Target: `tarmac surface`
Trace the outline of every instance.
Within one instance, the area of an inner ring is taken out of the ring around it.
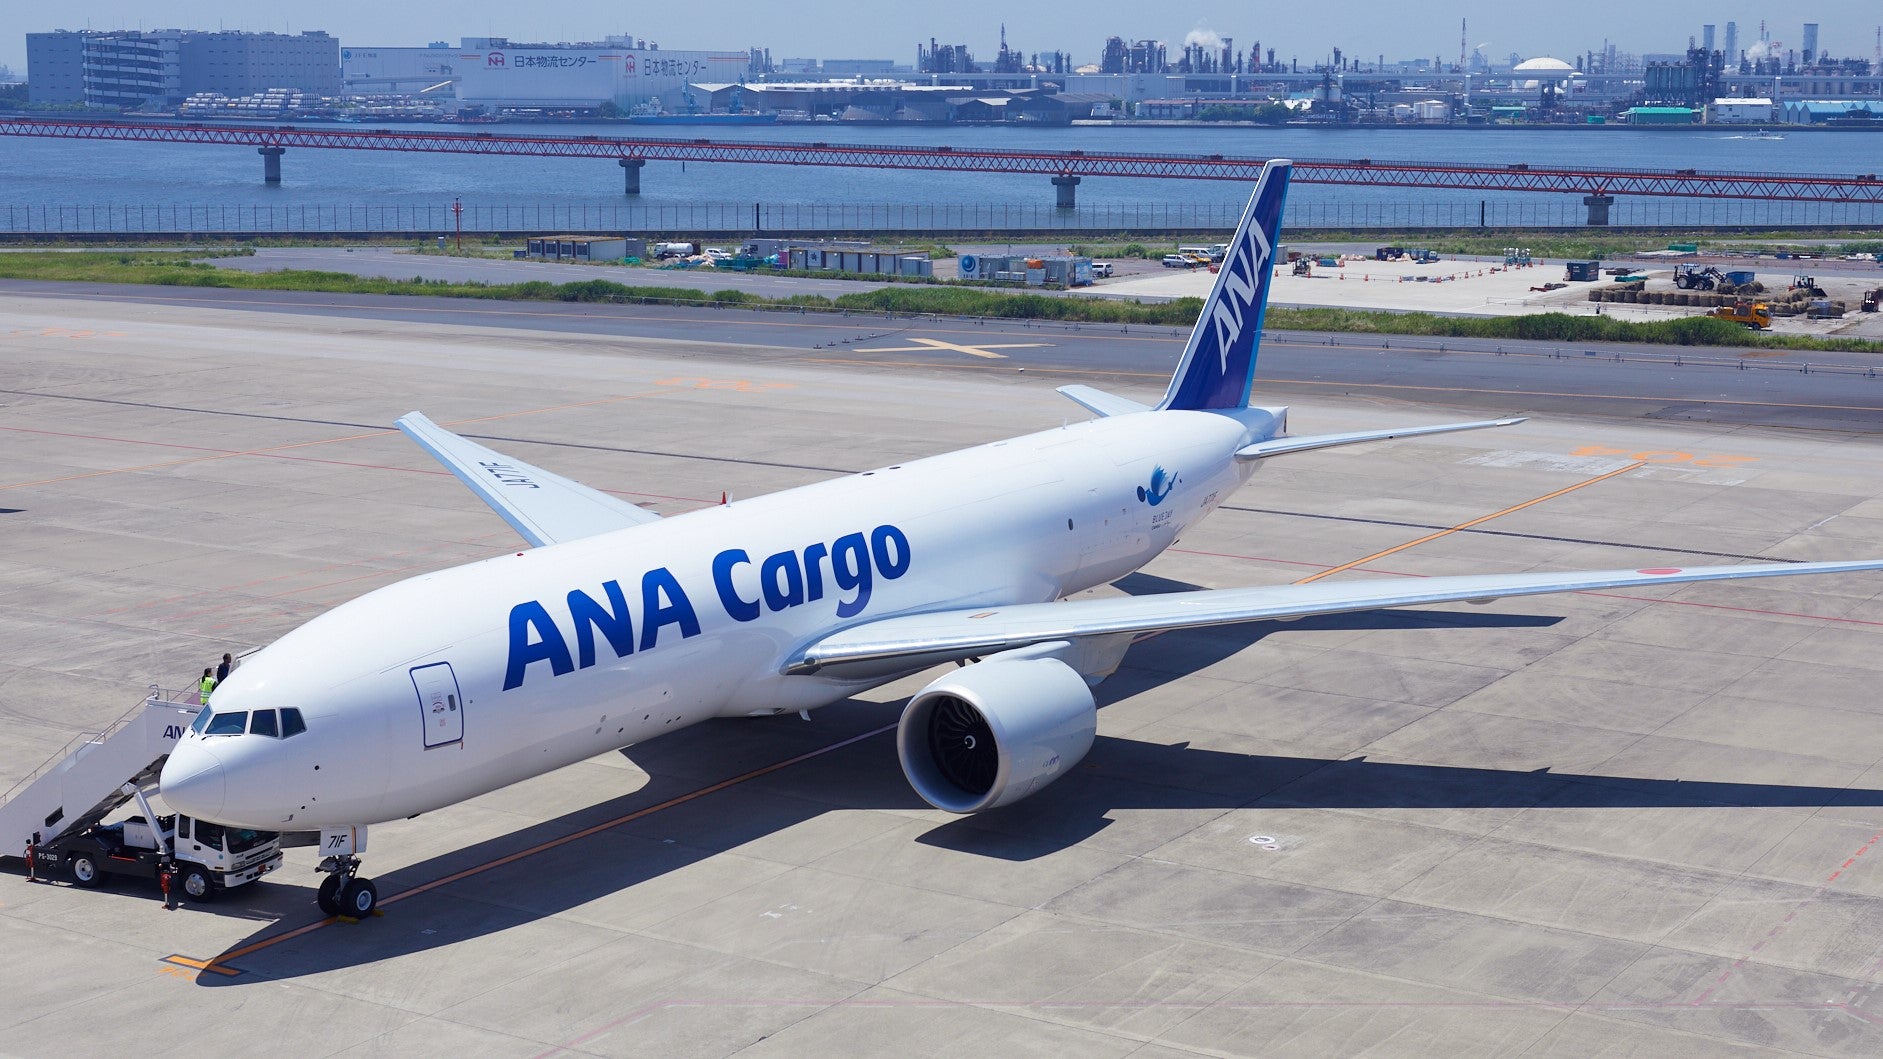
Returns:
[[[1100,690],[1099,743],[1073,773],[1031,800],[965,819],[928,810],[902,780],[888,729],[919,677],[811,715],[707,724],[408,821],[374,828],[367,859],[385,915],[354,926],[320,919],[308,849],[263,883],[166,914],[153,886],[84,891],[0,873],[0,1050],[227,1053],[262,1047],[286,1054],[906,1055],[1749,1054],[1877,1055],[1883,1046],[1883,701],[1883,578],[1857,576],[1561,596],[1166,635],[1140,644]],[[556,305],[475,305],[0,284],[0,584],[13,605],[0,615],[0,789],[138,702],[147,684],[184,685],[221,652],[259,646],[342,601],[401,578],[519,547],[509,529],[389,425],[413,407],[488,444],[670,514],[1083,417],[1049,387],[1082,380],[1153,400],[1179,339],[987,330],[1051,344],[1002,350],[954,325],[823,345],[855,321],[808,321],[795,333],[760,315]],[[1523,426],[1280,458],[1123,591],[1286,583],[1338,567],[1366,577],[1883,556],[1883,422],[1863,375],[1473,351],[1336,348],[1288,335],[1264,348],[1263,399],[1293,405],[1297,433],[1533,411]]]

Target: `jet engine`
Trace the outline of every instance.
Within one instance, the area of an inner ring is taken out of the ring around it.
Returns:
[[[1083,759],[1095,740],[1096,704],[1087,682],[1068,664],[1052,657],[996,657],[960,668],[930,684],[910,700],[900,720],[897,740],[900,763],[913,788],[931,805],[949,812],[971,813],[1006,805],[1037,792]]]

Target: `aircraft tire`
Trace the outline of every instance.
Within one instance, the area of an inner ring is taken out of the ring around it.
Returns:
[[[378,900],[376,887],[370,879],[355,878],[348,881],[342,889],[340,897],[340,913],[356,919],[363,919],[373,914]]]
[[[316,900],[318,908],[325,915],[332,916],[340,914],[340,893],[342,888],[347,881],[347,877],[337,872],[332,872],[324,876],[318,888]]]

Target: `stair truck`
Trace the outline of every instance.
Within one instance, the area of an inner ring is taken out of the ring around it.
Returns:
[[[143,703],[102,732],[81,735],[0,798],[0,856],[22,857],[34,875],[62,879],[85,889],[104,885],[115,874],[157,881],[167,866],[182,894],[193,902],[209,901],[218,891],[250,883],[279,868],[283,860],[280,834],[227,827],[178,815],[157,816],[148,800],[171,749],[200,710],[197,691],[165,692],[154,687]],[[133,802],[138,815],[117,822],[103,823],[112,813]]]

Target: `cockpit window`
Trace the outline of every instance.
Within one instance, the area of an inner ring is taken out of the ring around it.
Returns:
[[[247,727],[249,714],[246,710],[236,712],[223,712],[213,714],[203,734],[210,736],[243,734]]]
[[[286,738],[299,734],[307,729],[299,709],[290,707],[281,710],[281,737]]]
[[[212,717],[212,710],[205,705],[199,712],[190,726],[190,730],[198,734],[202,733]]]
[[[278,736],[277,716],[274,710],[258,710],[253,712],[248,731],[252,734],[274,737]]]

